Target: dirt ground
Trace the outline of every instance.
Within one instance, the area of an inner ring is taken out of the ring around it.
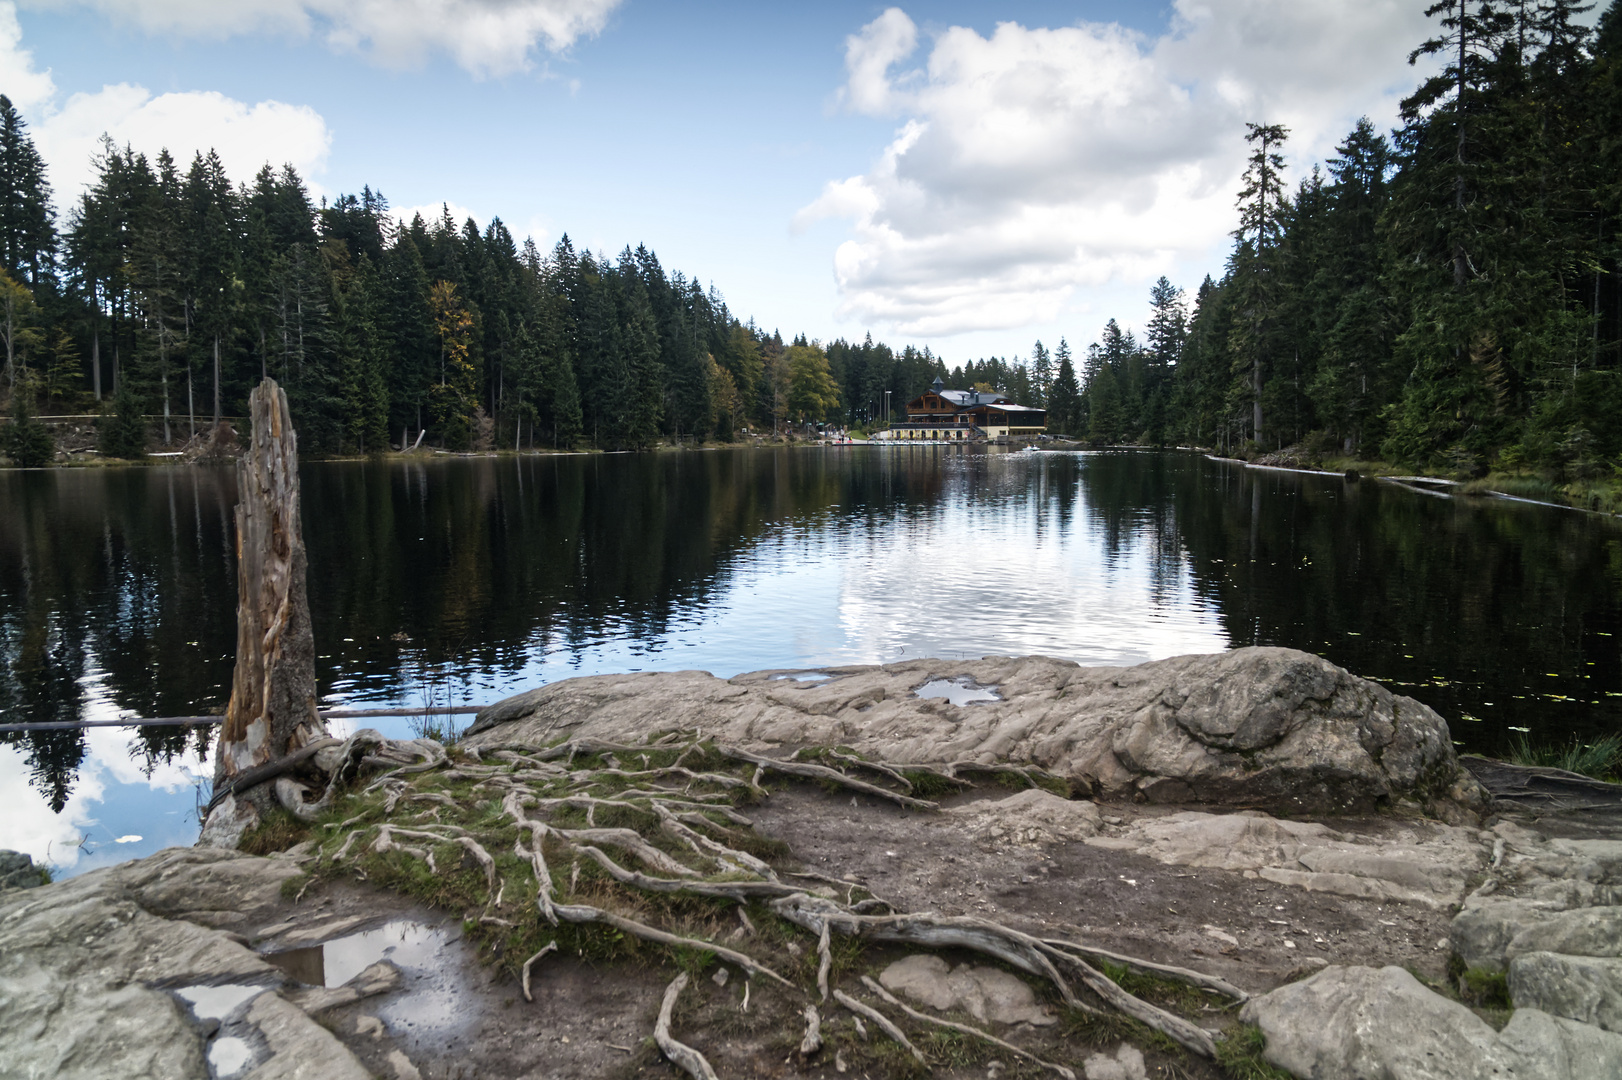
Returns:
[[[1061,938],[1220,976],[1250,993],[1264,992],[1321,964],[1403,965],[1432,980],[1444,976],[1449,913],[1427,907],[1310,893],[1237,872],[1170,866],[1130,852],[1070,842],[1004,847],[974,839],[958,814],[912,812],[879,800],[797,783],[777,786],[766,802],[748,809],[758,832],[785,842],[793,855],[779,870],[809,870],[861,884],[899,910],[982,916],[1040,936]],[[433,911],[359,883],[319,883],[262,928],[255,946],[266,952],[284,947],[273,931],[278,918],[303,925],[362,919],[345,929],[406,922],[437,928],[446,944],[415,968],[406,963],[402,988],[322,1013],[320,1019],[380,1077],[441,1079],[677,1076],[650,1040],[664,989],[675,974],[669,966],[626,962],[595,964],[580,956],[553,954],[535,964],[532,1002],[527,1002],[517,981],[480,962],[463,935],[463,912]],[[907,1072],[910,1061],[876,1031],[861,1039],[848,1012],[832,1002],[820,1004],[826,1048],[806,1061],[797,1052],[808,997],[738,971],[722,963],[698,971],[675,1011],[674,1035],[705,1053],[721,1077],[882,1077]],[[1070,1064],[1081,1077],[1086,1056],[1114,1050],[1126,1035],[1144,1051],[1148,1076],[1211,1078],[1226,1076],[1216,1065],[1113,1022],[1077,1024],[1072,1020],[1040,1029],[1023,1023],[997,1033],[1032,1052]],[[1044,1074],[1004,1053],[962,1039],[938,1038],[926,1045],[937,1077],[1006,1077]],[[814,982],[814,959],[803,946],[749,934],[740,924],[716,928],[721,939],[789,972],[803,986]],[[870,1001],[859,980],[909,953],[904,947],[867,947],[836,973],[836,983]],[[1221,997],[1184,991],[1181,1010],[1208,1029],[1231,1027],[1237,1010]],[[1103,814],[1113,825],[1174,808],[1105,804]],[[1394,832],[1401,822],[1373,818],[1330,822],[1341,831]],[[994,787],[955,797],[947,805],[1007,797],[1010,792]],[[986,958],[941,953],[950,963],[987,963]],[[1040,990],[1045,1005],[1058,1004],[1051,990]]]

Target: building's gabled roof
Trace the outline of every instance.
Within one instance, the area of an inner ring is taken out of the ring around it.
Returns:
[[[957,390],[942,389],[936,391],[943,399],[960,407],[969,407],[982,404],[991,404],[1013,401],[1005,394],[993,391]]]
[[[991,406],[1002,412],[1015,413],[1045,413],[1045,409],[1015,404],[1008,399],[1002,398],[993,402],[984,402],[980,404]]]

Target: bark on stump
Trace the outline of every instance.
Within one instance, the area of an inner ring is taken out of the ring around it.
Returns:
[[[250,394],[251,442],[238,461],[239,501],[235,510],[239,598],[237,655],[232,691],[215,756],[215,785],[217,790],[245,771],[280,758],[327,734],[317,710],[313,639],[306,593],[306,557],[301,532],[296,441],[284,391],[268,377]],[[276,800],[274,785],[265,784],[224,796],[209,814],[199,843],[235,848],[244,830],[254,825]]]

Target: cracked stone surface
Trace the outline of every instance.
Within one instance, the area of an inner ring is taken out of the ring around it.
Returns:
[[[638,742],[650,732],[687,728],[756,749],[844,745],[897,762],[1006,761],[1046,768],[1101,796],[1256,807],[1293,813],[1366,811],[1390,800],[1411,800],[1458,822],[1485,807],[1485,792],[1457,762],[1444,720],[1427,706],[1351,674],[1320,657],[1290,649],[1261,647],[1166,659],[1126,668],[1087,668],[1047,657],[987,658],[973,661],[917,660],[888,665],[820,668],[821,681],[790,677],[809,673],[757,672],[722,680],[701,672],[606,675],[564,680],[496,703],[480,713],[469,733],[474,745],[510,741],[543,742],[565,735]],[[965,679],[996,689],[1002,700],[959,705],[914,696],[918,686],[940,680]]]

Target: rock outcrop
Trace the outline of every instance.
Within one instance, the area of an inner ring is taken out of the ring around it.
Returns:
[[[208,1078],[210,1037],[228,1030],[214,1045],[241,1047],[243,1076],[251,1065],[276,1064],[259,1075],[331,1077],[335,1080],[365,1080],[371,1075],[325,1028],[274,991],[285,981],[280,971],[242,943],[253,915],[274,905],[283,882],[301,873],[294,860],[261,858],[215,849],[169,849],[154,856],[26,892],[8,891],[0,899],[0,1047],[0,1071],[9,1076],[79,1078]],[[196,1003],[213,998],[226,1002],[213,1011]]]
[[[836,667],[810,672],[756,672],[724,680],[699,672],[606,675],[567,680],[501,701],[480,713],[470,731],[472,743],[542,742],[570,735],[639,742],[651,733],[684,728],[753,748],[848,745],[895,762],[1006,761],[1041,766],[1100,796],[1261,808],[1291,813],[1365,811],[1389,802],[1410,801],[1458,821],[1486,805],[1483,790],[1457,762],[1445,721],[1429,708],[1302,651],[1267,647],[1179,657],[1123,668],[1089,668],[1045,657],[912,661],[882,666]],[[998,700],[959,705],[915,693],[926,684],[951,681],[995,689]]]
[[[1490,853],[1477,830],[1425,822],[1409,823],[1395,835],[1378,837],[1341,832],[1320,823],[1279,820],[1254,811],[1226,814],[1185,811],[1162,817],[1141,819],[1128,826],[1085,839],[1089,845],[1136,852],[1170,865],[1227,869],[1306,890],[1387,902],[1415,903],[1441,910],[1462,902],[1469,879],[1486,867]]]
[[[36,887],[44,883],[45,879],[40,868],[35,866],[30,856],[24,853],[7,850],[0,850],[0,890]]]
[[[1609,1080],[1622,1074],[1622,1036],[1530,1008],[1519,1008],[1500,1032],[1464,1006],[1433,993],[1402,967],[1330,967],[1300,982],[1289,984],[1247,1003],[1240,1018],[1259,1027],[1266,1038],[1266,1060],[1300,1078],[1381,1077],[1390,1080],[1484,1080],[1514,1077],[1518,1080]]]

